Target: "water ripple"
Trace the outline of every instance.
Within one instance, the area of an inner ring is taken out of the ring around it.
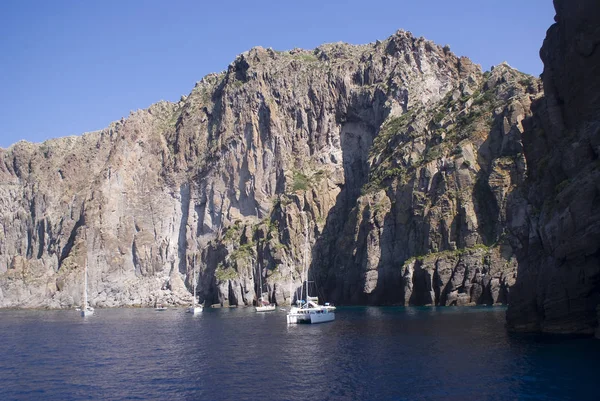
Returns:
[[[177,308],[158,313],[151,309],[98,310],[94,317],[83,319],[74,311],[0,311],[0,400],[159,400],[305,400],[438,400],[596,400],[599,372],[600,342],[588,339],[507,334],[504,328],[504,308],[338,308],[335,323],[307,326],[286,326],[284,312],[257,314],[251,309],[207,309],[199,316],[192,316]]]

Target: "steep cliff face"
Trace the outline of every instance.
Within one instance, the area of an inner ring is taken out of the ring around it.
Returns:
[[[534,106],[535,113],[530,122],[531,129],[525,136],[525,151],[529,168],[529,178],[526,184],[529,206],[527,212],[530,230],[519,237],[523,247],[519,253],[519,274],[507,315],[509,326],[516,330],[538,330],[563,333],[592,333],[598,324],[597,308],[600,302],[600,128],[600,4],[593,0],[572,2],[555,0],[556,22],[548,31],[541,53],[545,68],[542,75],[546,97]]]
[[[514,236],[527,229],[523,211],[525,201],[519,188],[525,177],[526,167],[521,144],[522,122],[530,113],[531,100],[540,96],[539,82],[502,64],[486,75],[467,73],[459,86],[433,107],[416,107],[404,114],[387,118],[370,150],[368,163],[369,178],[343,226],[339,240],[324,232],[322,254],[332,262],[321,262],[321,275],[327,283],[328,294],[338,302],[370,303],[458,305],[505,303],[516,275],[515,247],[519,246]]]
[[[177,304],[190,302],[193,272],[197,271],[200,301],[208,304],[251,305],[261,296],[281,304],[290,302],[310,271],[311,292],[336,302],[387,304],[462,304],[506,302],[515,277],[518,236],[526,231],[523,195],[518,189],[527,171],[520,138],[532,103],[541,95],[539,82],[502,64],[484,75],[477,66],[430,42],[401,31],[384,41],[362,46],[329,43],[312,51],[296,50],[281,52],[256,47],[238,57],[224,73],[209,75],[176,104],[162,102],[119,121],[102,131],[35,144],[22,142],[0,152],[0,307],[66,307],[80,303],[84,263],[88,262],[91,304],[98,306],[149,305],[156,301]],[[263,288],[258,289],[258,275],[263,274]]]
[[[113,124],[106,130],[77,137],[54,140],[38,145],[20,142],[1,154],[2,226],[0,248],[0,306],[56,307],[78,304],[82,293],[83,266],[86,260],[89,266],[89,282],[93,305],[109,306],[150,303],[164,296],[166,301],[179,302],[190,298],[178,274],[173,274],[179,267],[180,259],[181,226],[185,212],[185,186],[179,187],[174,173],[164,168],[171,154],[164,136],[166,123],[181,105],[160,103],[145,111],[133,114],[128,120]],[[160,291],[165,285],[168,281],[171,291]]]

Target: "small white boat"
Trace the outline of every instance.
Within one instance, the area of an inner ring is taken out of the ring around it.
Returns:
[[[318,304],[318,297],[309,297],[309,289],[308,272],[309,260],[307,252],[309,251],[308,229],[305,236],[306,242],[304,249],[304,273],[306,288],[305,292],[307,301],[297,300],[297,306],[292,306],[286,317],[288,324],[312,324],[330,322],[335,320],[334,306],[327,304],[324,306]],[[302,295],[302,290],[299,294]]]
[[[158,299],[156,299],[154,305],[155,312],[156,311],[166,311],[167,309],[168,308],[161,303],[159,305],[158,301],[157,303]]]
[[[272,311],[276,310],[276,305],[270,304],[268,305],[264,305],[255,307],[256,312],[265,312]]]
[[[257,294],[261,295],[257,302],[257,306],[255,307],[255,311],[258,312],[264,312],[275,311],[276,309],[276,305],[271,303],[267,301],[262,298],[263,293],[262,290],[262,269],[258,268],[259,278],[259,285]]]
[[[193,281],[194,279],[193,290],[193,301],[192,306],[188,308],[186,312],[194,315],[199,314],[203,311],[203,306],[198,304],[196,304],[196,290],[197,286],[196,277],[196,271],[194,268],[194,276]]]
[[[80,309],[81,316],[84,317],[92,316],[94,313],[94,308],[88,305],[88,299],[87,278],[87,258],[86,260],[84,270],[84,301],[82,306]]]
[[[88,307],[82,310],[81,311],[81,316],[83,317],[90,316],[94,314],[94,308],[89,306]]]
[[[189,313],[196,315],[194,314],[199,314],[203,311],[203,307],[198,305],[195,305],[197,306],[189,307],[186,312]]]

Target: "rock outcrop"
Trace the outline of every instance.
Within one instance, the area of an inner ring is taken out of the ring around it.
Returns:
[[[435,107],[417,107],[397,117],[388,118],[380,130],[370,151],[368,165],[369,176],[347,218],[332,222],[333,232],[323,231],[319,266],[324,266],[319,277],[327,283],[327,294],[336,301],[347,303],[438,305],[507,303],[509,287],[514,283],[516,272],[515,247],[519,246],[514,236],[527,230],[524,209],[525,200],[519,188],[524,180],[526,168],[521,141],[522,121],[530,114],[530,103],[541,95],[539,83],[503,64],[487,74],[466,73],[459,87],[448,93]],[[481,291],[496,294],[492,297],[481,297]],[[438,291],[437,297],[430,297],[430,291]],[[422,270],[425,277],[414,276]],[[416,284],[423,280],[428,281],[422,286]]]
[[[533,118],[528,122],[529,128],[524,138],[529,174],[524,187],[527,191],[529,231],[518,237],[523,246],[518,253],[519,264],[518,275],[507,316],[509,327],[515,330],[540,330],[546,332],[592,334],[598,325],[597,307],[600,303],[600,32],[600,4],[595,0],[567,1],[555,0],[556,22],[548,31],[541,53],[545,67],[542,77],[546,96],[535,104]]]
[[[503,64],[484,74],[476,64],[428,41],[401,30],[387,40],[361,46],[330,44],[315,49],[280,52],[259,47],[239,56],[224,73],[208,75],[177,103],[161,102],[110,125],[102,131],[35,144],[20,142],[0,153],[0,307],[68,307],[81,303],[83,266],[88,263],[91,304],[101,307],[150,305],[155,302],[182,304],[190,302],[193,272],[197,270],[199,301],[224,306],[253,304],[261,296],[283,305],[293,300],[310,270],[311,294],[340,303],[460,305],[506,303],[512,293],[521,238],[529,232],[526,194],[521,190],[528,170],[521,141],[532,106],[542,95],[540,82]],[[263,274],[263,288],[258,288],[258,275]]]

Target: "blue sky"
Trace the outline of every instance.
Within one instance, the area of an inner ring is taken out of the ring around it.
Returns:
[[[448,44],[455,53],[469,57],[485,69],[504,61],[527,73],[539,75],[543,69],[538,54],[546,31],[553,21],[554,12],[551,0],[328,0],[274,1],[114,0],[1,0],[0,5],[0,146],[5,148],[21,139],[38,142],[54,137],[79,134],[104,128],[111,122],[160,100],[177,100],[207,73],[225,70],[237,54],[257,45],[282,50],[298,47],[313,48],[322,43],[339,41],[360,44],[386,38],[401,28],[443,45]]]

